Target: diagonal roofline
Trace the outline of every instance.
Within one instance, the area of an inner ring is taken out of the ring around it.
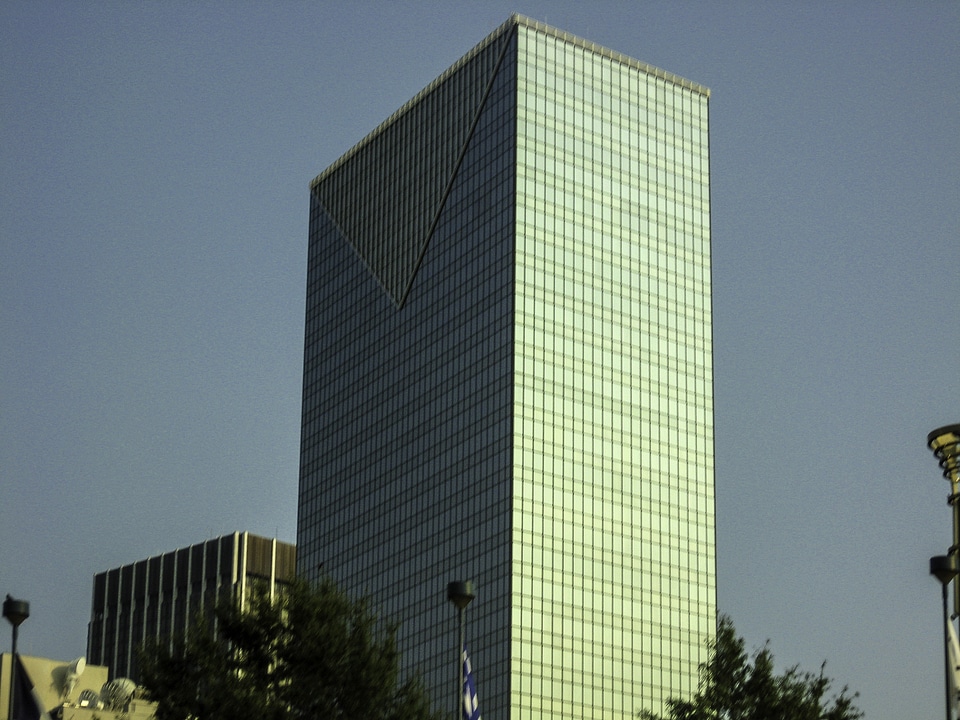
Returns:
[[[709,88],[631,57],[607,48],[531,18],[515,13],[456,62],[388,117],[356,144],[348,150],[310,182],[311,190],[352,157],[427,95],[490,44],[515,27],[527,27],[578,46],[649,74],[708,97],[710,96]]]
[[[326,177],[347,161],[407,112],[411,107],[416,105],[426,96],[489,45],[511,29],[516,23],[516,16],[513,16],[501,25],[413,97],[406,102],[356,144],[348,150],[321,173],[309,184],[312,189]]]

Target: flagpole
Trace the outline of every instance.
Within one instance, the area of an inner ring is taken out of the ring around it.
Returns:
[[[459,704],[462,709],[463,706],[464,684],[464,657],[465,635],[465,606],[459,608],[460,624],[459,662]]]
[[[463,713],[463,687],[464,681],[463,658],[465,639],[465,609],[475,597],[474,585],[470,580],[461,582],[449,582],[447,590],[447,598],[458,608],[459,616],[459,626],[458,669],[458,680],[454,720],[461,720]]]

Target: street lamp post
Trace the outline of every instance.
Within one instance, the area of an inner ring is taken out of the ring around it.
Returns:
[[[950,641],[949,625],[950,619],[948,608],[948,584],[958,575],[958,568],[955,557],[951,555],[945,556],[935,556],[930,558],[930,573],[940,581],[942,589],[942,599],[944,646],[945,690],[946,705],[945,714],[946,720],[952,720],[952,714],[953,698],[951,698],[951,683],[950,676],[952,671],[949,645]]]
[[[952,507],[953,525],[953,539],[948,554],[958,560],[958,567],[960,567],[960,424],[941,427],[928,433],[927,442],[928,446],[933,452],[938,461],[944,477],[950,482],[950,493],[948,497],[948,504]],[[960,615],[960,593],[954,593],[954,616]]]
[[[9,720],[14,720],[14,694],[16,685],[17,645],[19,625],[23,623],[29,616],[29,602],[15,599],[8,593],[3,604],[3,615],[12,626],[12,643],[9,706],[8,716]]]
[[[458,679],[456,707],[454,720],[460,720],[462,715],[463,695],[463,655],[465,643],[465,609],[475,597],[474,584],[470,581],[448,582],[447,597],[458,609],[459,618]]]
[[[930,559],[930,572],[941,582],[943,607],[945,684],[946,702],[946,719],[951,720],[957,699],[951,696],[951,674],[956,669],[952,667],[950,652],[950,631],[952,619],[948,611],[948,587],[960,572],[960,423],[941,427],[930,432],[927,437],[927,444],[937,459],[943,475],[950,483],[950,493],[947,500],[952,510],[952,543],[946,556],[935,556]],[[960,593],[954,588],[954,617],[960,616]]]

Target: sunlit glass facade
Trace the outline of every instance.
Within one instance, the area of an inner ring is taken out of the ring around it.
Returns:
[[[479,594],[468,610],[467,636],[483,715],[487,720],[529,718],[633,718],[642,709],[662,710],[664,698],[692,693],[716,621],[708,134],[706,89],[540,24],[514,16],[312,183],[297,568],[309,578],[326,572],[353,594],[369,594],[383,613],[402,623],[399,638],[406,668],[421,671],[438,708],[454,712],[457,670],[457,615],[443,594],[448,581],[473,579]]]

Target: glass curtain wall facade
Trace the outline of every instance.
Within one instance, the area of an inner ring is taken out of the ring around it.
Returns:
[[[485,718],[632,718],[642,709],[660,710],[666,697],[690,694],[716,625],[707,91],[702,87],[516,15],[312,182],[297,569],[308,578],[327,573],[354,595],[369,594],[382,614],[401,622],[399,641],[406,668],[421,671],[437,708],[453,712],[457,694],[457,615],[443,594],[449,581],[473,579],[479,594],[467,610],[467,638]]]
[[[542,708],[555,717],[632,717],[643,706],[659,708],[663,698],[696,690],[697,666],[715,627],[712,376],[707,117],[707,96],[701,88],[565,37],[530,29],[519,34],[518,109],[513,530],[513,706],[521,717],[534,717]]]

